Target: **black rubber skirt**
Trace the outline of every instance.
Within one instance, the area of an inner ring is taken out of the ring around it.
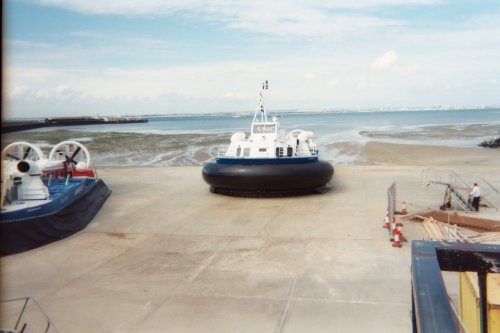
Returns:
[[[334,172],[333,166],[330,163],[322,161],[315,161],[310,163],[284,164],[223,164],[214,162],[210,162],[205,165],[202,171],[203,180],[211,186],[210,190],[215,193],[237,196],[259,197],[288,196],[299,195],[309,193],[321,193],[329,190],[329,183],[333,176]]]
[[[86,195],[55,214],[47,216],[18,221],[6,222],[2,221],[0,224],[0,255],[4,256],[21,252],[53,242],[69,236],[86,227],[91,221],[97,213],[111,193],[111,192],[103,181],[99,178]]]

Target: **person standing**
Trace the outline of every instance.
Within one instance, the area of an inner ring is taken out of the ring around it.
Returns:
[[[474,186],[471,193],[470,194],[472,198],[472,206],[476,209],[474,210],[479,211],[480,192],[480,189],[477,183],[474,183]]]

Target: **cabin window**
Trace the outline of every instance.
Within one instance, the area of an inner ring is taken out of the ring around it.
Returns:
[[[266,152],[267,150],[267,148],[259,148],[259,152]]]
[[[243,155],[244,157],[248,157],[250,154],[250,148],[244,148],[243,151]]]
[[[259,124],[257,124],[253,126],[253,133],[274,133],[276,132],[276,128],[275,124],[265,125]]]
[[[241,154],[241,147],[238,147],[236,150],[236,155],[238,158]]]

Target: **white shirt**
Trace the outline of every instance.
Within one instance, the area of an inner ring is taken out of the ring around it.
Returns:
[[[474,186],[474,187],[471,193],[470,194],[474,197],[479,197],[480,195],[480,190],[478,186]]]

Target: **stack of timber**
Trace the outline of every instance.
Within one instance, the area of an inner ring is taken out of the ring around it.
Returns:
[[[455,224],[450,224],[440,221],[438,221],[431,217],[427,217],[419,215],[414,215],[414,218],[421,220],[424,237],[429,240],[454,242],[469,243],[479,243],[496,244],[500,245],[500,231],[495,231],[485,232],[475,231],[471,229],[458,226]]]
[[[405,219],[418,219],[422,220],[426,218],[432,218],[437,221],[448,222],[451,224],[455,224],[458,226],[475,230],[484,231],[500,231],[500,221],[469,216],[460,215],[456,213],[450,214],[449,212],[439,211],[433,211],[423,212],[406,216]]]

